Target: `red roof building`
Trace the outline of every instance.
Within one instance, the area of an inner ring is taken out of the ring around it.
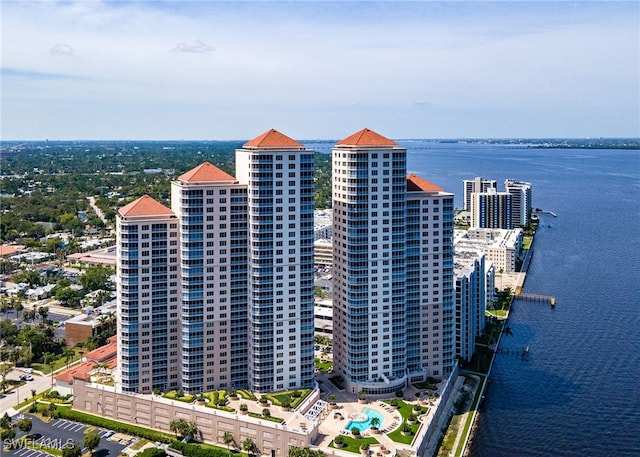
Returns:
[[[178,179],[179,181],[191,183],[202,182],[236,182],[236,178],[220,169],[208,162],[204,162],[204,163],[181,175]]]
[[[249,149],[303,149],[304,147],[301,143],[281,133],[274,129],[268,131],[244,144],[242,148]]]
[[[173,211],[154,199],[148,195],[145,195],[119,209],[120,215],[124,217],[147,216],[174,215]]]
[[[407,177],[407,191],[443,191],[444,189],[417,175],[413,174],[409,174]]]
[[[392,147],[397,146],[397,143],[367,128],[365,128],[336,143],[336,146],[372,147]]]

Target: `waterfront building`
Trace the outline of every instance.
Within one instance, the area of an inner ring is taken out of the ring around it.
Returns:
[[[514,227],[525,227],[530,221],[532,210],[532,187],[531,183],[518,181],[513,179],[506,179],[504,183],[505,192],[509,193],[512,197],[512,219]]]
[[[334,324],[334,371],[343,377],[348,392],[365,391],[372,394],[390,393],[405,385],[408,378],[412,380],[425,379],[427,375],[447,376],[453,370],[454,358],[452,233],[453,225],[453,197],[450,193],[436,196],[441,190],[413,175],[406,178],[406,150],[393,141],[368,129],[364,129],[337,143],[333,150],[333,200],[334,222],[333,232]],[[422,315],[441,312],[441,317],[433,319],[439,330],[433,352],[441,355],[441,360],[428,359],[422,352],[427,345],[423,337],[432,338],[431,328],[421,326]],[[443,225],[433,230],[421,230],[423,213],[433,223]],[[421,299],[428,285],[434,287],[433,294]],[[424,258],[416,256],[416,249],[425,254]],[[410,203],[413,212],[407,212]]]
[[[407,286],[406,284],[408,369],[412,376],[411,381],[420,379],[421,376],[444,377],[451,375],[455,363],[455,347],[457,336],[454,325],[454,266],[453,262],[454,194],[443,191],[444,189],[414,174],[407,176]]]
[[[489,189],[488,191],[480,193],[471,193],[471,227],[480,228],[488,228],[513,229],[512,210],[512,195],[507,192],[498,192],[494,189]]]
[[[238,183],[238,179],[206,162],[180,176],[172,182],[171,205],[180,221],[182,373],[182,389],[187,393],[197,394],[203,392],[224,389],[246,387],[247,380],[247,186]]]
[[[117,330],[118,338],[117,342],[119,381],[123,392],[151,393],[155,388],[164,391],[180,387],[180,346],[181,330],[179,309],[181,288],[179,277],[179,221],[174,212],[149,196],[145,195],[121,208],[117,215]]]
[[[470,196],[474,193],[483,193],[489,191],[489,189],[497,189],[497,180],[488,180],[481,177],[476,177],[472,179],[463,180],[463,200],[464,204],[463,208],[466,212],[471,210],[471,203],[472,197]]]
[[[314,151],[307,149],[300,143],[273,129],[246,143],[236,151],[236,174],[239,182],[247,186],[248,228],[248,320],[247,324],[248,344],[248,385],[253,392],[271,392],[312,386],[314,381],[313,345],[314,341],[314,284],[313,255],[314,227]]]
[[[486,323],[485,314],[487,303],[487,299],[485,255],[481,252],[467,251],[455,251],[455,277],[456,289],[455,312],[455,323],[457,336],[456,343],[456,357],[469,361],[474,354],[476,338],[482,334]]]
[[[523,231],[519,228],[510,230],[473,228],[468,230],[454,230],[454,248],[456,253],[470,250],[482,252],[486,255],[486,262],[492,264],[497,271],[508,272],[513,272],[517,271],[517,263],[522,254],[522,245]]]

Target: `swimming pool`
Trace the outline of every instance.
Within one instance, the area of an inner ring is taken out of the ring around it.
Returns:
[[[353,419],[348,422],[345,427],[346,430],[350,431],[354,428],[358,429],[361,432],[368,430],[371,426],[371,420],[375,417],[379,419],[378,427],[382,427],[384,419],[382,415],[377,411],[369,408],[365,408],[361,413],[356,416],[362,416],[362,419],[358,418]]]

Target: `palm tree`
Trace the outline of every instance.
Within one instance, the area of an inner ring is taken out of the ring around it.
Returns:
[[[228,431],[226,431],[223,436],[223,440],[226,445],[228,446],[228,450],[230,451],[230,445],[235,441],[232,433]],[[235,448],[235,443],[234,446]]]
[[[380,420],[379,418],[374,416],[370,420],[370,427],[373,429],[378,429],[378,428],[380,424]]]
[[[254,441],[250,438],[246,438],[243,442],[242,444],[243,450],[244,450],[250,455],[252,455],[256,449],[256,445]]]

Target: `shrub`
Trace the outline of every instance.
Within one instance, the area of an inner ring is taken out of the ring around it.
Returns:
[[[267,418],[271,416],[271,413],[269,409],[268,408],[264,408],[262,411],[262,415]]]
[[[0,439],[4,440],[14,438],[16,434],[15,430],[12,428],[6,429],[2,428],[4,429],[0,429]]]
[[[360,430],[356,427],[354,426],[351,430],[352,435],[355,437],[359,437],[360,435]]]
[[[389,401],[389,404],[393,407],[397,407],[399,403],[398,402],[396,399],[393,399]]]
[[[334,444],[340,445],[344,444],[344,438],[340,435],[338,435],[334,440]]]
[[[268,400],[266,396],[262,396],[259,400],[259,403],[264,404],[268,404]]]
[[[403,393],[402,389],[398,389],[397,391],[396,389],[395,396],[398,398],[402,398],[404,394]]]
[[[370,446],[369,443],[365,443],[367,442],[360,444],[360,449],[365,450],[369,450]]]
[[[248,411],[248,407],[247,404],[242,403],[241,405],[240,403],[239,409],[242,411]]]

